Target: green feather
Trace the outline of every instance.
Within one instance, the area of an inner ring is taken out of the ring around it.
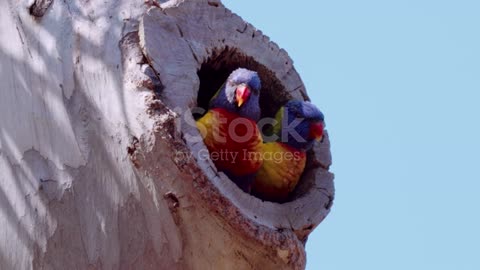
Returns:
[[[279,136],[281,136],[282,124],[283,117],[285,109],[284,107],[281,107],[276,114],[275,119],[277,123],[273,126],[273,130],[271,135],[275,134]]]
[[[284,107],[281,107],[277,112],[275,117],[276,123],[273,125],[267,125],[263,130],[263,138],[265,143],[273,142],[279,140],[273,140],[273,135],[277,135],[277,136],[281,137],[282,121],[283,116],[284,112]]]
[[[225,85],[225,82],[217,91],[214,95],[210,100],[209,104],[211,104],[212,101],[220,94],[221,90]]]

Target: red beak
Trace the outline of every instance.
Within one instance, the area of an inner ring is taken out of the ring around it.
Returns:
[[[237,106],[240,107],[247,101],[251,93],[250,89],[247,87],[249,86],[241,85],[236,88],[236,96]]]
[[[318,122],[316,123],[312,123],[310,127],[310,138],[319,141],[322,139],[324,130],[324,125],[322,122]]]

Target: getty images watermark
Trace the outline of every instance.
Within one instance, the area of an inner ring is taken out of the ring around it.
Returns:
[[[269,151],[255,152],[249,152],[246,148],[239,151],[234,151],[222,150],[209,152],[207,149],[201,149],[196,157],[193,157],[191,153],[177,152],[175,158],[177,161],[194,159],[205,160],[210,159],[215,162],[220,161],[235,163],[241,160],[269,160],[278,163],[285,161],[300,160],[303,154],[298,151],[293,152],[287,151],[281,151],[273,152]],[[212,131],[213,140],[220,144],[225,143],[229,140],[239,144],[246,143],[255,135],[256,125],[260,131],[270,127],[270,128],[280,123],[274,118],[267,117],[260,119],[257,123],[243,118],[237,118],[230,122],[226,130],[221,130],[215,127]],[[176,134],[183,134],[183,138],[187,143],[192,144],[202,142],[204,139],[201,134],[206,134],[206,127],[200,124],[198,126],[192,115],[200,116],[206,113],[205,109],[196,106],[195,108],[186,110],[178,108],[173,109],[175,113],[180,116],[176,120],[175,125],[177,130]],[[303,118],[294,118],[289,124],[287,119],[284,116],[281,123],[282,127],[280,136],[276,134],[268,135],[263,135],[263,141],[270,142],[276,141],[285,142],[292,140],[302,143],[307,141],[294,129],[302,122]],[[218,124],[226,124],[229,119],[219,116],[216,120]],[[185,133],[184,124],[195,129],[190,129],[192,134]],[[198,128],[198,132],[193,132]]]

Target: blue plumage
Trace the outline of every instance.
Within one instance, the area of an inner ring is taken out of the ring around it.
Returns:
[[[279,140],[297,149],[306,150],[310,149],[313,146],[315,139],[311,137],[312,130],[312,124],[317,122],[323,125],[324,119],[324,115],[316,106],[309,102],[294,100],[290,100],[284,107],[281,126],[283,127],[278,135],[281,139]]]
[[[258,121],[261,114],[259,103],[259,97],[261,86],[260,78],[256,72],[243,68],[239,68],[232,72],[225,83],[213,98],[210,103],[210,108],[222,108],[243,117]],[[238,106],[236,103],[236,91],[239,85],[244,85],[248,87],[250,91],[249,100],[242,105],[244,106]]]

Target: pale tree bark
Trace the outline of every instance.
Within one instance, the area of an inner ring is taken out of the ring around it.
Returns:
[[[202,142],[188,139],[198,135],[190,110],[205,103],[229,72],[239,66],[257,70],[263,82],[261,104],[264,116],[270,116],[289,98],[308,99],[305,88],[288,55],[259,31],[228,10],[218,1],[171,1],[155,7],[139,1],[69,0],[1,0],[0,5],[0,269],[303,269],[306,261],[304,245],[308,235],[328,214],[333,200],[333,176],[328,170],[331,162],[328,136],[310,152],[308,166],[299,186],[287,203],[265,202],[243,192],[221,173],[217,172],[213,163],[202,155],[205,149]]]

